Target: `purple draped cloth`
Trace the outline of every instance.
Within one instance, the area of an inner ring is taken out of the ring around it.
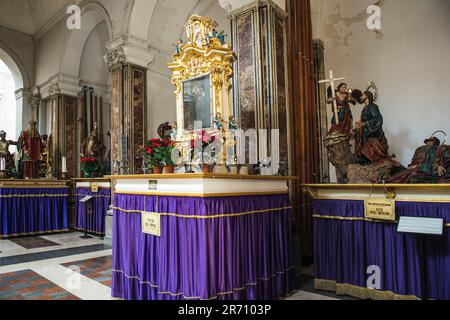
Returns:
[[[41,234],[66,231],[69,231],[68,212],[68,208],[69,188],[29,188],[0,188],[0,237],[4,238],[8,237]]]
[[[364,201],[319,200],[314,203],[315,225],[315,263],[317,279],[334,281],[338,284],[347,284],[363,288],[367,287],[367,268],[371,266],[379,266],[381,270],[381,291],[387,291],[404,296],[413,296],[423,299],[450,300],[450,228],[446,227],[442,237],[397,233],[397,224],[364,221]],[[446,225],[450,224],[450,203],[419,203],[397,202],[396,207],[397,218],[402,217],[418,217],[443,218]]]
[[[291,231],[291,205],[288,195],[206,198],[137,196],[116,194],[114,198],[113,276],[112,293],[113,297],[131,300],[201,300],[208,299],[231,300],[273,300],[288,294],[293,290],[294,275]],[[142,233],[141,211],[161,213],[161,238]]]
[[[111,204],[111,189],[107,188],[100,188],[98,193],[93,193],[90,188],[76,188],[76,210],[77,214],[76,225],[76,229],[80,231],[84,231],[86,227],[85,222],[85,214],[86,204],[80,203],[80,200],[87,196],[94,196],[93,202],[94,210],[92,214],[88,213],[87,220],[87,229],[89,233],[100,235],[105,235],[105,221],[107,213]]]

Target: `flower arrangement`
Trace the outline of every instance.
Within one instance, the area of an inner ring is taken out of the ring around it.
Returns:
[[[205,154],[205,149],[220,138],[220,134],[215,131],[209,132],[206,130],[202,130],[201,137],[198,134],[191,142],[191,147],[194,151],[192,154],[193,158],[197,157],[202,159],[203,167],[203,172],[209,172],[214,161],[214,154]],[[201,146],[201,155],[195,154],[195,151]]]
[[[87,178],[91,178],[96,176],[95,175],[98,171],[99,170],[99,166],[98,162],[95,158],[89,157],[83,157],[80,159],[81,165],[81,170],[85,173],[85,177]]]
[[[149,163],[152,168],[173,167],[174,165],[172,158],[172,152],[175,146],[173,142],[168,139],[153,138],[147,141],[144,147],[144,157]]]

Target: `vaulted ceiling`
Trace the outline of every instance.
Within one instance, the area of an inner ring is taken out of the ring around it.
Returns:
[[[29,35],[33,35],[38,31],[53,17],[67,6],[75,1],[67,0],[0,0],[0,26],[2,26]]]

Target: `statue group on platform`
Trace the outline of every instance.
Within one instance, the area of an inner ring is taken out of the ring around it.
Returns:
[[[346,83],[341,83],[334,91],[334,80],[331,72],[331,79],[321,81],[320,83],[332,82],[332,86],[328,90],[328,103],[333,105],[333,115],[330,129],[325,139],[325,145],[328,150],[330,161],[336,168],[338,183],[435,183],[450,182],[450,146],[441,143],[439,139],[433,136],[425,140],[425,145],[417,150],[410,166],[406,168],[395,160],[395,155],[390,155],[388,141],[383,129],[384,119],[376,102],[378,97],[378,90],[375,84],[371,83],[365,91],[357,90],[349,90]],[[351,106],[358,104],[363,105],[360,120],[354,123]],[[354,152],[352,152],[352,143],[354,143]]]
[[[86,178],[94,178],[103,176],[105,169],[105,154],[107,149],[104,145],[99,139],[99,135],[96,122],[94,128],[90,133],[88,137],[82,142],[80,150],[81,160],[82,163],[81,168],[84,173]]]
[[[0,132],[0,159],[2,159],[4,163],[1,169],[3,178],[35,179],[40,177],[41,171],[41,164],[46,147],[40,134],[36,127],[38,122],[30,120],[28,129],[22,131],[17,142],[6,140],[7,133],[3,131]],[[18,153],[15,155],[10,154],[10,146],[17,146]]]

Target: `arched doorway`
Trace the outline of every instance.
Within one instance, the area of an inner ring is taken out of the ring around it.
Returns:
[[[23,79],[19,67],[15,62],[8,54],[8,53],[0,48],[0,114],[2,115],[0,118],[0,131],[3,130],[8,134],[7,139],[12,140],[16,140],[18,137],[22,128],[22,106],[16,98],[16,92],[23,88]]]

